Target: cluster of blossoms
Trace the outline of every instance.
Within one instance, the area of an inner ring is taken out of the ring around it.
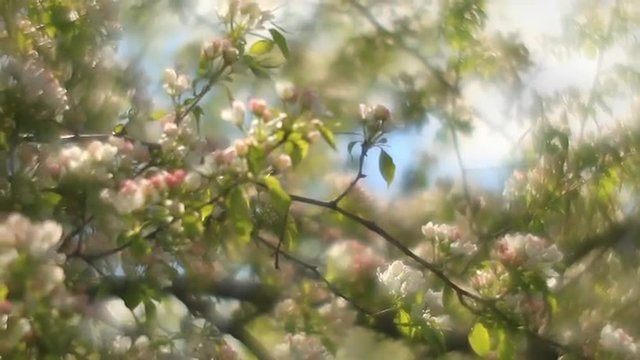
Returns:
[[[406,297],[415,294],[423,289],[426,284],[426,280],[424,277],[422,272],[410,267],[399,260],[397,260],[388,265],[382,272],[379,268],[377,275],[379,281],[392,296],[399,297]]]
[[[470,241],[463,239],[462,233],[458,227],[445,224],[436,224],[429,222],[421,227],[422,234],[428,239],[434,241],[437,249],[447,255],[458,256],[471,255],[477,251],[477,246]]]
[[[380,266],[384,263],[384,259],[374,251],[374,249],[356,240],[344,240],[333,243],[326,252],[327,266],[329,273],[334,273],[341,277],[348,277],[355,279],[369,276]]]
[[[61,86],[60,82],[50,70],[38,59],[31,59],[24,62],[13,60],[8,62],[7,71],[16,79],[17,83],[21,85],[26,100],[31,103],[42,103],[46,108],[52,112],[57,119],[60,119],[63,112],[68,109],[68,103],[67,92],[65,88]]]
[[[178,157],[185,157],[189,151],[197,146],[198,139],[193,128],[193,123],[192,119],[189,115],[178,124],[176,122],[175,112],[166,115],[156,124],[152,124],[147,128],[150,133],[155,132],[156,134],[152,135],[153,142],[157,142],[165,153]],[[151,129],[155,125],[155,129]],[[159,131],[159,136],[156,135]]]
[[[636,358],[638,354],[638,345],[634,343],[634,339],[621,328],[614,328],[612,325],[608,324],[601,330],[599,343],[604,350],[632,358]]]
[[[411,304],[410,311],[412,318],[419,319],[426,325],[431,328],[440,330],[450,328],[452,323],[451,319],[448,315],[444,314],[443,291],[438,291],[431,288],[424,290],[428,285],[427,281],[422,272],[411,267],[405,264],[400,260],[396,260],[384,268],[378,269],[377,273],[378,281],[385,289],[390,294],[397,299],[403,300],[408,297],[416,296],[421,302]]]
[[[326,321],[337,329],[345,329],[353,325],[356,319],[356,313],[345,299],[337,297],[318,308],[318,312]]]
[[[544,239],[530,234],[523,234],[517,233],[515,234],[507,234],[497,241],[496,246],[496,256],[505,266],[523,267],[528,270],[547,270],[562,260],[563,255],[557,247],[556,244],[548,245]]]
[[[246,131],[247,137],[243,139],[239,139],[234,142],[233,146],[218,153],[216,157],[224,159],[223,163],[229,163],[237,156],[245,156],[251,146],[273,148],[282,142],[281,130],[285,127],[285,121],[289,121],[289,116],[285,113],[270,109],[264,99],[255,98],[250,100],[246,106],[242,101],[234,100],[229,108],[222,110],[221,118]],[[321,136],[317,128],[324,126],[319,119],[313,119],[309,121],[299,119],[290,125],[290,131],[302,133],[306,142],[313,142]],[[272,156],[271,163],[276,170],[283,171],[293,166],[293,161],[287,153]],[[247,119],[247,113],[251,114],[251,121],[249,127],[245,129],[245,123]]]
[[[179,186],[183,186],[188,190],[195,190],[202,184],[202,177],[196,172],[187,173],[183,169],[178,169],[170,172],[162,171],[148,178],[144,177],[133,179],[128,179],[122,182],[118,190],[104,189],[101,194],[101,198],[106,202],[112,204],[120,214],[127,214],[140,209],[151,203],[160,201],[168,190],[175,188]]]
[[[422,318],[429,327],[437,329],[452,329],[452,321],[450,315],[440,315],[434,316],[429,308],[422,312]]]
[[[65,261],[64,256],[57,253],[57,248],[60,243],[63,231],[61,226],[54,221],[32,222],[21,214],[14,213],[8,216],[0,225],[0,338],[17,343],[32,330],[28,319],[31,312],[39,309],[39,304],[46,302],[48,306],[60,310],[74,305],[74,300],[66,290],[64,283],[65,273],[61,265]]]
[[[552,268],[563,259],[563,255],[555,244],[550,245],[542,238],[529,234],[517,234],[507,234],[496,242],[495,255],[499,261],[507,267],[511,267],[522,268],[526,270],[539,272],[546,276],[547,280],[547,285],[552,288],[556,286],[558,281],[558,273]]]
[[[391,113],[389,109],[382,105],[376,105],[374,108],[360,103],[359,110],[359,118],[362,124],[362,128],[364,132],[364,135],[367,141],[371,141],[381,134],[388,132],[390,130],[391,122]]]
[[[506,293],[501,299],[508,308],[515,314],[517,314],[525,320],[529,326],[535,326],[539,328],[543,327],[548,320],[547,316],[550,310],[548,303],[544,299],[542,294],[538,293],[532,294],[518,292],[516,293]]]
[[[265,23],[273,19],[273,13],[270,11],[262,10],[257,2],[248,0],[230,0],[227,13],[223,14],[219,14],[221,18],[225,19],[227,21],[232,21],[232,19],[240,23],[249,28],[258,29],[264,28],[264,23]]]
[[[274,351],[274,356],[276,359],[287,360],[324,360],[333,358],[318,338],[310,336],[303,332],[292,335],[288,334],[286,337],[285,341],[275,346]]]
[[[229,40],[225,39],[215,39],[215,40],[206,42],[203,44],[201,52],[201,59],[206,61],[208,64],[212,64],[216,59],[221,58],[223,63],[226,65],[230,65],[234,63],[238,60],[239,56],[239,50],[233,46],[233,45]]]
[[[510,280],[509,275],[505,267],[500,262],[491,262],[489,265],[475,271],[471,278],[471,284],[482,296],[499,297],[505,290]]]
[[[181,95],[191,87],[191,83],[189,78],[185,74],[181,74],[177,73],[174,69],[165,69],[163,76],[163,87],[169,96],[178,97]]]
[[[104,180],[110,178],[109,169],[113,167],[114,160],[119,151],[128,152],[133,152],[133,145],[129,142],[123,141],[120,148],[113,144],[97,141],[93,141],[87,146],[83,148],[77,145],[68,146],[61,149],[59,153],[49,156],[45,161],[45,166],[49,174],[55,178],[59,178],[66,175],[89,176]]]

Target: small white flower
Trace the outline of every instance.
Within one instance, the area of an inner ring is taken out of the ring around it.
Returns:
[[[173,69],[165,69],[163,76],[164,85],[163,86],[165,90],[169,95],[174,96],[178,96],[190,88],[190,82],[189,78],[185,75],[179,74]]]
[[[278,170],[282,171],[286,170],[292,166],[292,161],[289,155],[284,154],[280,154],[282,155],[279,155],[275,162],[275,166]]]
[[[59,224],[52,221],[46,221],[40,224],[33,224],[29,233],[27,241],[29,241],[28,247],[30,252],[33,256],[40,257],[54,250],[61,238],[63,230]]]
[[[293,99],[295,95],[295,89],[294,85],[290,82],[277,82],[275,85],[276,92],[280,98],[281,99],[287,101]]]
[[[443,309],[444,308],[443,301],[443,291],[439,291],[439,292],[428,289],[424,296],[424,302],[431,308],[437,310]]]
[[[427,284],[421,272],[406,265],[401,260],[397,260],[392,263],[383,271],[378,270],[378,279],[382,284],[392,295],[396,296],[405,297],[415,293],[421,289]]]
[[[632,355],[637,353],[637,345],[633,342],[633,338],[622,329],[619,328],[615,329],[612,325],[608,324],[601,330],[599,343],[605,350],[617,353],[623,353]]]
[[[246,110],[245,104],[237,100],[233,100],[231,108],[223,110],[221,114],[221,118],[226,121],[230,122],[237,126],[240,126],[244,123]]]
[[[113,340],[111,345],[114,352],[114,353],[119,354],[123,354],[125,353],[131,348],[132,342],[131,338],[127,336],[117,335],[114,340]]]
[[[470,242],[466,241],[457,241],[450,244],[450,250],[452,255],[468,256],[476,252],[478,247],[474,244]]]
[[[191,191],[198,189],[201,186],[202,182],[202,176],[196,172],[191,172],[186,175],[184,183],[185,185],[185,189]]]
[[[429,310],[425,310],[422,316],[424,320],[429,326],[438,328],[439,329],[452,329],[452,322],[451,317],[447,315],[433,316]]]
[[[304,332],[293,335],[287,335],[285,341],[275,346],[274,351],[274,355],[276,359],[289,360],[326,359],[333,359],[333,358],[322,344],[318,338],[309,336],[308,336]]]

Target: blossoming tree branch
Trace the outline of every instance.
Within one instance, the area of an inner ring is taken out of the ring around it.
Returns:
[[[571,27],[563,52],[595,52],[597,66],[591,86],[544,95],[531,79],[536,58],[520,38],[489,30],[491,7],[485,1],[461,0],[426,3],[404,0],[392,5],[347,0],[308,7],[318,28],[302,22],[294,33],[280,26],[277,9],[252,1],[231,0],[218,6],[215,24],[172,2],[141,1],[129,4],[110,0],[4,0],[0,6],[0,244],[0,359],[188,358],[213,359],[366,359],[381,353],[384,358],[585,359],[632,359],[637,357],[639,256],[637,251],[638,139],[636,120],[638,78],[631,56],[639,45],[627,40],[638,30],[640,6],[627,0],[605,5],[609,15],[602,17],[590,0],[573,0],[581,27]],[[490,124],[468,97],[469,85],[493,86],[522,111],[529,124],[518,145],[526,149],[500,195],[476,186],[462,154],[463,141],[478,127]],[[162,94],[152,95],[142,62],[125,63],[114,51],[122,34],[149,36],[147,20],[179,11],[183,21],[214,27],[218,34],[188,49],[186,58],[160,73]],[[425,178],[432,152],[406,173],[398,173],[396,149],[406,146],[398,135],[427,125],[438,122],[436,152],[448,149],[460,174],[457,180]],[[401,190],[389,197],[374,193],[365,181],[374,178]],[[312,52],[325,46],[318,31],[338,50],[324,57]],[[375,88],[389,101],[367,103]],[[352,164],[352,170],[337,171],[336,158]]]

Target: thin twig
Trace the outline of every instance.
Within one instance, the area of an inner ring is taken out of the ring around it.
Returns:
[[[179,109],[176,109],[176,115],[175,122],[178,126],[183,119],[191,113],[208,92],[211,90],[217,81],[228,67],[228,66],[225,62],[218,71],[213,74],[205,86],[201,90],[193,99],[192,101],[184,111],[185,112],[178,112]]]
[[[312,265],[305,261],[285,251],[278,249],[278,246],[274,245],[266,239],[256,234],[256,239],[270,248],[278,252],[286,259],[300,267],[301,267],[309,271],[319,280],[323,282],[332,293],[350,303],[352,307],[362,314],[374,317],[382,312],[372,312],[358,305],[354,300],[339,289],[332,283],[318,270],[318,266]]]
[[[337,205],[355,186],[359,180],[364,178],[367,176],[363,172],[364,162],[370,147],[367,141],[363,141],[361,145],[361,153],[359,157],[358,166],[358,171],[356,176],[342,193],[338,195],[335,199],[331,201],[331,203]]]

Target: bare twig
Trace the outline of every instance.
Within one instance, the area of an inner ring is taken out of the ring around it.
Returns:
[[[342,193],[338,195],[335,199],[330,202],[336,205],[354,188],[358,181],[366,177],[366,176],[363,172],[364,163],[369,149],[370,149],[370,145],[367,141],[363,141],[361,145],[361,153],[359,157],[358,167],[358,171],[356,176]]]
[[[327,279],[324,276],[318,269],[318,267],[307,262],[289,253],[279,249],[278,246],[274,245],[266,239],[258,235],[255,238],[261,243],[274,250],[280,253],[283,257],[296,265],[305,269],[312,273],[314,277],[323,282],[333,294],[347,301],[355,309],[362,314],[370,316],[374,316],[378,313],[369,311],[357,304],[354,300],[339,289]]]

